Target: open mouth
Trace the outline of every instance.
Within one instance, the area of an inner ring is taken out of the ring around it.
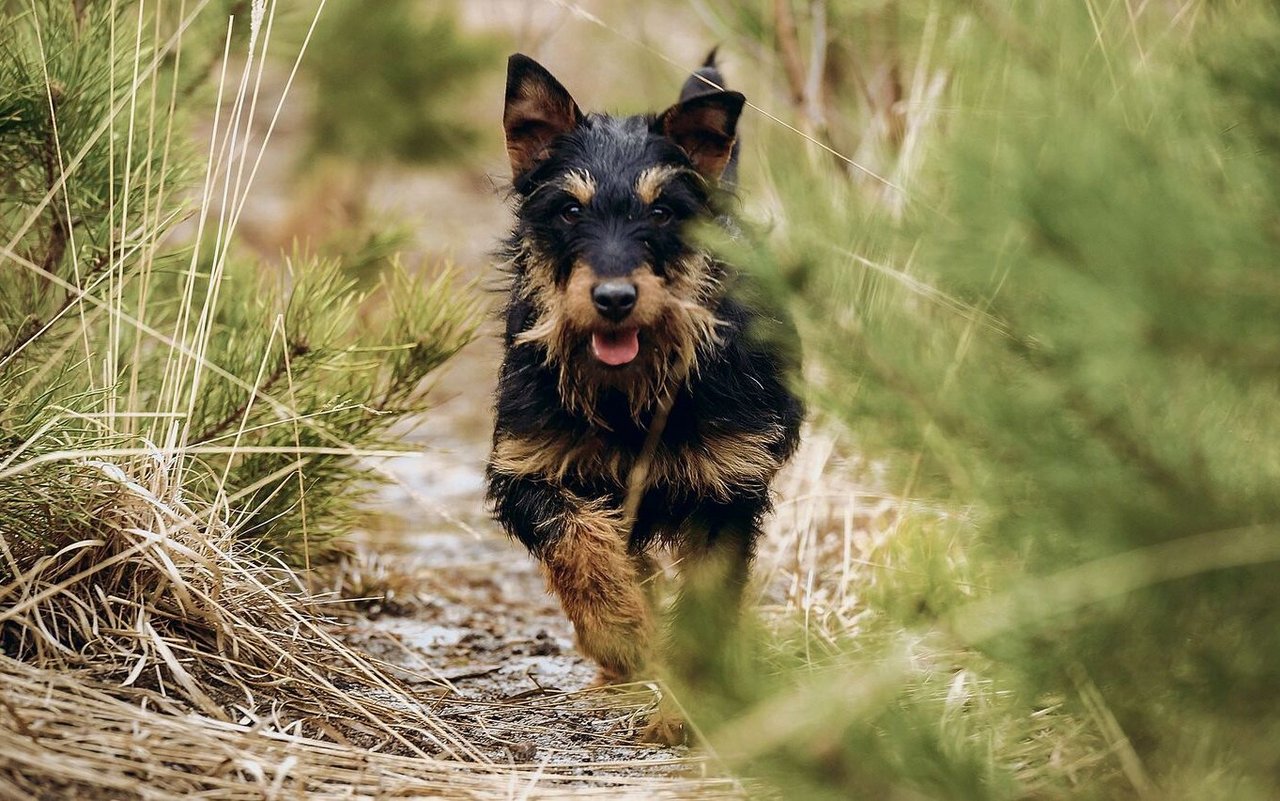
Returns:
[[[608,366],[615,367],[626,365],[635,359],[639,351],[638,328],[625,328],[611,331],[597,331],[592,334],[591,345],[593,354],[599,361]]]

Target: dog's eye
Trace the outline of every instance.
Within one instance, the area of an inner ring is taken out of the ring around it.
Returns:
[[[569,203],[562,208],[560,212],[560,216],[563,221],[568,224],[574,224],[580,219],[582,212],[581,204],[576,203]]]
[[[671,209],[665,206],[658,205],[650,208],[650,217],[658,225],[665,225],[673,219],[674,215]]]

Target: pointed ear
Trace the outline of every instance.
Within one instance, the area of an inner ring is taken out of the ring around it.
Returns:
[[[736,126],[746,98],[740,93],[732,91],[715,91],[682,101],[663,112],[657,119],[657,129],[682,148],[691,160],[696,170],[709,181],[718,181],[730,161],[736,137]]]
[[[581,122],[583,114],[567,91],[546,69],[532,59],[522,54],[513,54],[509,60],[503,123],[506,137],[506,143],[514,178],[518,178],[546,158],[550,144],[555,138],[572,130]]]

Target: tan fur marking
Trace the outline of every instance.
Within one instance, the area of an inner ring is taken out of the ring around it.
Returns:
[[[779,439],[778,434],[748,433],[736,433],[708,436],[697,446],[672,453],[659,461],[659,478],[671,485],[697,488],[700,493],[723,500],[729,500],[739,492],[743,485],[767,485],[780,466],[768,447]]]
[[[592,291],[598,281],[592,269],[584,262],[577,262],[573,267],[563,293],[564,320],[577,331],[585,333],[600,324],[600,317],[592,299]]]
[[[566,614],[574,624],[579,647],[588,656],[601,665],[606,681],[625,681],[637,676],[647,667],[654,633],[654,622],[638,577],[636,564],[626,550],[627,532],[620,512],[599,502],[578,501],[575,508],[560,519],[561,534],[541,559],[549,584],[560,600]]]
[[[635,190],[638,197],[646,204],[653,204],[659,196],[663,188],[669,180],[680,173],[683,169],[669,165],[659,165],[643,170],[635,183]]]
[[[661,446],[654,452],[646,478],[646,487],[663,485],[687,488],[707,497],[726,501],[731,499],[746,485],[756,487],[768,484],[780,466],[769,448],[781,439],[781,431],[743,433],[711,433],[686,446],[673,449]],[[555,433],[525,438],[506,437],[495,444],[491,464],[497,472],[515,476],[535,476],[558,484],[570,477],[583,479],[608,478],[620,487],[626,486],[634,463],[634,454],[607,447],[601,439],[595,436],[573,440]]]
[[[593,198],[597,189],[597,185],[594,179],[589,173],[579,170],[572,170],[565,176],[563,184],[564,189],[583,205],[589,204]]]
[[[666,281],[655,274],[649,266],[644,266],[633,272],[630,276],[637,289],[636,304],[626,323],[644,327],[657,324],[674,301],[669,292]]]
[[[525,438],[506,437],[495,443],[491,461],[494,470],[503,474],[515,476],[532,476],[546,479],[555,483],[562,483],[567,477],[605,474],[619,482],[628,468],[620,452],[609,452],[596,436],[574,442],[563,436],[549,434]]]
[[[525,263],[524,280],[520,287],[521,294],[542,306],[550,296],[556,292],[555,281],[555,265],[553,261],[538,250],[531,242],[524,239],[521,243],[520,254],[515,258]]]

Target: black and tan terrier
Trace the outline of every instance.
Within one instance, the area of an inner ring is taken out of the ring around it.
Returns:
[[[646,552],[659,545],[673,548],[684,580],[681,603],[721,632],[730,625],[770,500],[770,480],[796,447],[803,408],[786,383],[794,365],[774,339],[758,333],[777,323],[743,301],[738,274],[693,238],[698,223],[734,228],[727,213],[736,162],[736,127],[745,96],[725,89],[713,55],[687,82],[677,103],[659,114],[624,117],[583,113],[561,83],[534,60],[517,53],[509,62],[503,125],[512,169],[516,222],[502,252],[510,272],[510,296],[505,308],[505,353],[496,398],[496,427],[488,470],[488,495],[498,521],[538,558],[575,629],[580,649],[600,664],[606,683],[649,677],[680,658],[672,650],[717,646],[661,635],[645,584],[654,568]]]

